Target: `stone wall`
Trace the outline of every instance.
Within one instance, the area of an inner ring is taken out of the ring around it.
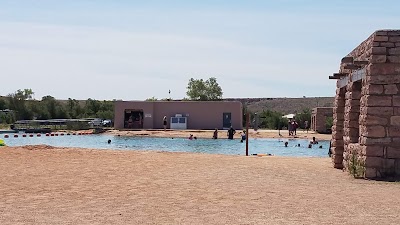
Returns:
[[[348,55],[357,60],[368,60],[368,64],[364,66],[366,76],[360,81],[353,82],[350,77],[347,87],[337,88],[334,106],[334,123],[332,137],[332,150],[334,167],[339,168],[344,167],[348,171],[367,178],[374,178],[400,176],[400,61],[400,30],[381,30],[376,32]],[[339,72],[346,73],[353,72],[345,69],[345,63],[341,63]]]
[[[327,133],[327,129],[326,124],[327,117],[332,117],[333,115],[333,108],[331,107],[317,107],[312,109],[311,126],[311,130],[315,131],[319,133]]]

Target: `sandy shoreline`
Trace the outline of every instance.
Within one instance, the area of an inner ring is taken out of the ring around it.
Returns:
[[[379,224],[398,224],[400,217],[400,199],[395,197],[400,195],[400,184],[353,179],[340,170],[333,169],[329,158],[248,157],[241,156],[143,151],[123,151],[64,148],[55,148],[48,146],[28,146],[24,147],[0,147],[0,224]]]
[[[166,131],[160,130],[110,130],[106,134],[126,136],[139,136],[162,137],[187,137],[191,134],[199,138],[212,138],[214,130],[168,130]],[[249,136],[252,138],[286,138],[311,139],[315,136],[317,140],[330,140],[332,136],[331,134],[319,134],[315,132],[310,131],[308,132],[300,130],[295,137],[291,136],[288,136],[288,130],[277,131],[279,130],[261,130],[255,131],[251,128],[249,131]],[[219,138],[227,138],[227,130],[221,130],[217,133]],[[238,130],[234,137],[234,138],[239,139],[241,130]],[[280,137],[279,133],[282,135]]]

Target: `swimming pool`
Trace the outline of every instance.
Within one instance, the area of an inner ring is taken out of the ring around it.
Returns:
[[[241,143],[238,139],[233,140],[221,139],[214,140],[212,139],[205,139],[189,140],[186,138],[170,138],[148,137],[131,137],[106,135],[65,136],[49,137],[45,136],[39,137],[23,137],[3,139],[8,146],[18,146],[43,144],[60,147],[76,147],[102,149],[133,150],[155,150],[173,152],[189,152],[215,154],[245,155],[245,142]],[[320,141],[318,145],[314,145],[311,149],[307,147],[310,140],[294,139],[273,139],[261,138],[255,139],[251,138],[249,141],[249,154],[262,153],[269,153],[274,155],[283,156],[327,157],[329,145],[329,141]],[[284,141],[288,141],[288,147],[284,147]],[[111,144],[106,143],[110,138]],[[299,143],[301,147],[294,147]]]

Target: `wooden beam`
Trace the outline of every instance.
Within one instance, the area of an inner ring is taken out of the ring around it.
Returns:
[[[366,74],[366,69],[364,68],[353,72],[351,75],[351,81],[354,82],[360,81],[365,78]]]
[[[353,63],[354,60],[353,57],[347,57],[349,56],[342,58],[341,63]]]
[[[349,65],[345,65],[344,68],[344,69],[355,70],[362,68],[360,67],[362,66],[351,64],[347,64]]]
[[[365,79],[366,75],[366,68],[362,68],[364,69],[357,70],[353,72],[350,76],[346,76],[341,78],[337,81],[337,86],[338,88],[342,88],[346,86],[349,82],[358,82],[362,80],[363,79]]]
[[[369,63],[369,61],[367,60],[355,60],[353,63],[353,64],[358,65],[368,65]]]
[[[349,80],[349,76],[345,76],[347,77],[344,77],[338,80],[337,82],[337,86],[338,88],[342,88],[346,86],[348,84]]]

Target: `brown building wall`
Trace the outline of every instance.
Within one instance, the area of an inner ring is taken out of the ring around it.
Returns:
[[[319,133],[327,133],[327,129],[326,124],[327,117],[332,117],[333,115],[333,107],[315,107],[317,108],[313,108],[312,112],[311,125],[311,129]]]
[[[223,129],[223,113],[231,113],[231,120],[232,126],[236,129],[242,129],[242,104],[238,102],[209,101],[205,102],[189,101],[156,101],[152,102],[140,101],[117,101],[115,104],[115,112],[114,127],[117,129],[124,129],[124,113],[126,109],[143,110],[144,115],[143,122],[143,129],[163,129],[163,117],[167,115],[168,129],[170,126],[170,118],[178,114],[182,114],[182,116],[187,116],[187,128],[190,129],[216,129],[214,128]],[[151,117],[146,117],[146,115],[151,115]]]

